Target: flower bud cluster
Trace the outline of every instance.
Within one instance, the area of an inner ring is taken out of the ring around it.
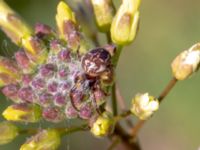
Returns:
[[[58,10],[56,18],[60,34],[64,35],[65,39],[68,43],[63,42],[63,39],[58,38],[55,31],[48,26],[41,24],[37,24],[35,28],[34,34],[23,37],[22,42],[23,48],[15,53],[15,60],[11,60],[3,57],[0,58],[0,75],[7,75],[0,77],[2,84],[2,93],[16,104],[10,106],[3,112],[3,116],[8,120],[30,122],[36,122],[43,118],[48,121],[56,123],[66,119],[73,118],[90,119],[95,114],[97,109],[104,103],[108,94],[105,88],[113,81],[113,70],[111,58],[113,54],[112,52],[114,48],[113,46],[99,47],[91,50],[84,54],[80,53],[79,49],[73,47],[69,42],[74,39],[70,35],[77,31],[75,16],[69,7],[64,2],[60,2],[58,6]],[[82,43],[78,40],[76,45]]]

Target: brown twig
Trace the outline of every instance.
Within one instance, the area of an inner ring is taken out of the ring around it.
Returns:
[[[158,100],[161,102],[169,93],[173,87],[174,87],[178,80],[174,77],[170,80],[170,82],[169,83],[160,95],[159,94]]]
[[[141,150],[141,149],[137,141],[131,141],[131,136],[127,133],[126,133],[122,127],[118,124],[117,124],[115,128],[114,133],[113,135],[116,136],[118,136],[121,140],[122,141],[118,146],[120,150]]]
[[[119,105],[119,106],[121,110],[126,110],[126,106],[124,98],[122,96],[118,85],[116,83],[116,95]]]
[[[117,84],[116,86],[116,94],[117,100],[119,104],[120,109],[123,111],[125,111],[127,109],[124,98],[122,96],[119,88]],[[133,125],[132,121],[128,118],[125,120],[128,126],[132,128],[133,126]]]
[[[137,124],[135,124],[135,125],[132,129],[131,134],[133,138],[135,138],[139,130],[141,129],[145,122],[145,120],[139,120]]]
[[[107,150],[113,150],[121,141],[122,140],[118,137],[114,137],[112,140],[111,146],[110,144],[109,147],[108,146]]]
[[[162,101],[169,93],[175,85],[176,84],[178,80],[177,79],[173,77],[165,88],[158,97],[159,102],[163,102]],[[146,120],[139,120],[137,124],[136,124],[134,128],[132,128],[131,134],[133,138],[135,138],[138,132],[143,126],[145,124]]]

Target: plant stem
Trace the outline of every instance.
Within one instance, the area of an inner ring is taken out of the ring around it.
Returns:
[[[62,128],[58,129],[61,135],[61,136],[65,136],[65,135],[79,131],[87,131],[89,129],[88,124],[83,124],[83,125],[75,127],[66,128]]]
[[[96,32],[94,32],[93,34],[92,32],[92,37],[91,38],[93,42],[96,47],[100,46],[99,39],[98,41],[98,36]]]
[[[125,101],[121,94],[120,90],[118,86],[116,86],[116,93],[117,101],[119,102],[119,106],[123,112],[124,111],[125,111],[127,107],[126,106]],[[133,124],[131,120],[129,119],[131,118],[128,118],[125,120],[128,126],[132,128],[133,126]]]
[[[41,129],[21,129],[23,130],[19,130],[19,134],[35,134]]]
[[[163,100],[169,93],[175,85],[176,84],[178,80],[177,79],[173,77],[165,88],[158,97],[159,102],[162,102]],[[134,139],[135,137],[140,129],[141,129],[147,120],[139,120],[138,123],[133,127],[135,128],[132,128],[131,134]]]
[[[114,83],[112,87],[112,106],[113,114],[115,117],[118,113],[117,106],[116,93],[115,94],[116,88],[116,84]]]
[[[120,105],[119,105],[121,109],[122,110],[126,110],[126,106],[125,101],[121,94],[118,84],[116,84],[116,89],[115,93],[116,91],[116,96],[118,101]]]
[[[118,149],[123,150],[141,150],[140,145],[136,142],[138,141],[131,141],[131,136],[125,132],[123,128],[118,124],[117,124],[115,128],[113,136],[117,136],[120,137],[121,141],[120,145],[119,143],[120,148]]]
[[[115,139],[113,139],[111,145],[110,144],[107,150],[113,150],[121,141],[119,137],[115,137]]]
[[[117,122],[129,116],[130,114],[131,116],[131,111],[129,109],[128,111],[124,111],[124,112],[114,117],[115,121]]]
[[[113,58],[112,62],[115,68],[117,67],[118,61],[123,47],[122,46],[118,46],[115,54]]]
[[[131,134],[133,138],[133,140],[136,136],[138,132],[142,127],[144,124],[146,120],[139,120],[135,125],[132,130],[131,133]]]
[[[106,35],[107,39],[107,43],[109,44],[113,43],[112,42],[110,35],[110,32],[107,32]]]
[[[83,125],[75,127],[63,128],[52,128],[56,130],[60,133],[61,136],[65,136],[65,135],[79,131],[85,131],[89,129],[88,125],[87,124],[83,124]],[[19,133],[20,134],[35,134],[41,130],[42,129],[22,129],[24,130],[20,130]]]
[[[160,103],[169,93],[175,85],[176,84],[178,80],[177,79],[173,77],[170,81],[169,83],[163,91],[159,96],[158,99]]]

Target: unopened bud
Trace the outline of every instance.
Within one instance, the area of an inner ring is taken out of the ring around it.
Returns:
[[[114,8],[113,4],[111,0],[91,0],[91,1],[93,8],[94,12],[97,25],[99,27],[100,31],[106,32],[109,31],[110,27],[114,14]]]
[[[44,108],[42,114],[43,118],[48,121],[57,123],[63,120],[64,119],[64,115],[63,115],[61,110],[59,108],[55,107],[46,107],[48,108]]]
[[[19,86],[15,84],[10,84],[2,88],[2,92],[3,94],[14,102],[17,103],[21,102],[22,101],[18,98],[18,94]]]
[[[57,13],[56,18],[57,26],[59,30],[61,38],[64,38],[66,33],[65,32],[65,27],[64,27],[67,22],[70,21],[74,23],[76,23],[75,15],[73,11],[70,8],[65,2],[61,1],[61,3],[60,1],[57,7]]]
[[[8,74],[6,73],[0,73],[0,87],[5,86],[11,84],[16,84],[17,81],[16,78],[14,78]]]
[[[98,137],[101,137],[106,136],[112,133],[114,129],[115,123],[114,119],[111,114],[107,113],[109,112],[105,112],[100,116],[98,116],[96,120],[93,124],[91,128],[91,130],[92,134],[93,134]]]
[[[143,94],[138,94],[134,97],[132,101],[132,105],[131,112],[141,119],[141,120],[145,120],[149,118],[153,113],[154,111],[158,110],[159,106],[159,104],[158,100],[153,97],[154,96],[149,96],[149,94],[147,93]]]
[[[106,98],[106,93],[101,89],[95,89],[93,93],[94,95],[95,100],[97,104],[97,106],[99,106],[103,104],[104,102],[105,104]]]
[[[21,146],[20,150],[55,150],[59,147],[60,143],[61,139],[60,141],[60,136],[57,130],[53,129],[46,129],[48,130],[43,130],[41,131],[37,134],[33,136],[29,139]]]
[[[57,12],[56,19],[58,28],[60,33],[60,37],[68,42],[68,46],[74,51],[76,52],[79,51],[79,53],[85,53],[89,48],[90,50],[90,45],[87,43],[89,43],[79,30],[76,20],[74,12],[73,12],[67,4],[62,1],[58,4],[57,8]]]
[[[31,34],[31,30],[27,24],[19,18],[19,17],[6,3],[2,0],[0,2],[0,15],[1,13],[0,22],[0,26],[1,28],[7,35],[12,41],[18,45],[22,44],[21,43],[21,40],[24,36],[29,35]]]
[[[93,110],[90,104],[83,104],[80,109],[79,113],[79,117],[83,119],[90,119],[92,115],[92,110]]]
[[[0,81],[2,86],[5,85],[13,83],[15,83],[20,80],[21,76],[21,74],[20,70],[17,65],[16,62],[7,58],[0,56]]]
[[[139,11],[138,11],[140,3],[140,0],[123,0],[121,5],[116,15],[113,20],[111,27],[111,37],[113,42],[119,45],[125,45],[130,43],[135,39],[137,32],[139,20]]]
[[[41,108],[37,105],[35,105],[23,103],[24,104],[15,104],[10,106],[5,109],[7,110],[4,110],[3,115],[5,119],[11,121],[24,122],[28,122],[32,123],[37,122],[41,119]]]
[[[34,69],[35,64],[29,59],[24,51],[20,50],[21,51],[17,51],[15,54],[15,58],[17,62],[17,63],[22,70],[23,70],[23,73],[32,73],[32,72]]]
[[[47,54],[48,54],[43,42],[37,37],[27,36],[22,39],[22,44],[25,49],[25,51],[27,55],[29,58],[30,59],[37,64],[41,64],[46,60]]]
[[[35,25],[35,35],[36,33],[37,37],[42,38],[47,35],[51,35],[55,34],[53,30],[50,26],[44,24],[38,23]]]
[[[191,75],[198,70],[200,63],[200,43],[198,43],[194,45],[188,50],[186,50],[179,54],[173,61],[171,65],[173,74],[176,79],[179,80],[183,80],[187,78]]]
[[[18,128],[14,125],[8,122],[1,122],[0,125],[0,132],[1,130],[0,139],[0,145],[6,144],[11,142],[18,134]]]

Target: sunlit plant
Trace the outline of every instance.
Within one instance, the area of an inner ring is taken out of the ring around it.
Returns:
[[[130,103],[130,107],[122,111],[119,115],[117,105],[124,102],[119,90],[116,85],[115,74],[115,70],[123,47],[133,42],[138,32],[140,0],[122,0],[121,4],[117,10],[111,0],[97,0],[85,1],[88,8],[94,15],[98,30],[91,34],[83,33],[75,14],[72,10],[66,3],[62,1],[58,3],[56,16],[57,30],[53,29],[47,25],[37,23],[34,29],[31,28],[2,0],[0,2],[0,24],[1,28],[5,33],[19,48],[15,53],[13,59],[0,56],[0,78],[1,92],[14,103],[7,107],[2,114],[6,121],[0,123],[0,131],[4,131],[0,135],[0,144],[6,144],[22,134],[27,133],[31,136],[21,147],[20,150],[57,150],[61,142],[61,138],[65,135],[80,131],[89,131],[96,137],[107,137],[112,141],[108,149],[113,149],[119,146],[123,149],[141,150],[137,138],[137,134],[145,122],[158,110],[160,102],[165,98],[177,81],[186,79],[198,70],[200,62],[200,44],[198,43],[183,52],[175,58],[171,65],[172,69],[173,77],[161,94],[157,97],[152,96],[147,93],[138,93]],[[71,119],[81,119],[83,124],[70,127],[38,129],[22,129],[18,128],[15,122],[26,123],[36,123],[42,120],[48,121],[54,124]],[[99,45],[97,34],[98,31],[104,33],[107,37],[107,43],[104,45]],[[127,130],[118,123],[122,121],[126,122],[130,126],[131,130]],[[134,125],[128,116],[137,117],[139,121]],[[112,105],[107,104],[111,99]]]

